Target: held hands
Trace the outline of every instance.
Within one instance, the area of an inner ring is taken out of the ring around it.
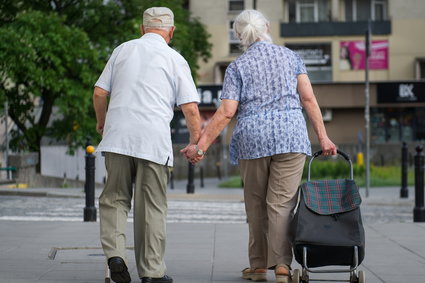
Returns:
[[[204,157],[203,153],[202,155],[199,155],[198,153],[198,149],[197,145],[193,144],[190,144],[183,149],[179,151],[185,156],[187,160],[193,164],[195,164],[202,160]]]

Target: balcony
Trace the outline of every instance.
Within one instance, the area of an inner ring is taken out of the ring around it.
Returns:
[[[280,37],[304,37],[327,36],[345,36],[364,35],[367,28],[368,21],[358,21],[356,22],[320,22],[298,23],[281,23],[280,28]],[[373,35],[391,35],[391,21],[371,21],[372,31]]]

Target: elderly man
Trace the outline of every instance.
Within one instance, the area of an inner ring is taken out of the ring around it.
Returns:
[[[100,230],[102,247],[108,260],[112,280],[116,282],[130,282],[131,278],[127,269],[126,248],[126,237],[125,232],[128,213],[131,207],[134,182],[134,231],[135,255],[138,273],[143,283],[170,283],[174,280],[165,274],[166,270],[164,259],[166,236],[166,189],[169,176],[169,169],[173,164],[173,154],[171,142],[170,125],[173,115],[174,104],[182,108],[190,134],[190,144],[196,144],[200,134],[200,117],[198,108],[199,98],[186,60],[168,45],[175,31],[173,11],[164,7],[154,7],[146,10],[143,15],[143,23],[141,27],[142,37],[119,45],[113,52],[95,86],[93,100],[97,121],[97,130],[103,137],[96,151],[105,153],[105,162],[107,173],[107,182],[99,199],[100,209]],[[109,95],[109,105],[106,99]]]

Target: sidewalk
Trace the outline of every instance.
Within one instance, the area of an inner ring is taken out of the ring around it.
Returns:
[[[99,223],[59,222],[0,221],[0,283],[52,282],[104,282],[105,260],[99,242]],[[168,238],[166,255],[167,273],[174,278],[175,283],[215,283],[248,282],[240,278],[240,271],[248,265],[247,254],[248,228],[246,224],[206,224],[168,223]],[[392,283],[425,283],[425,223],[402,222],[390,219],[383,222],[365,222],[366,238],[366,254],[365,259],[359,269],[366,272],[366,282],[371,283],[387,282]],[[190,195],[186,194],[186,181],[175,182],[175,189],[168,191],[169,200],[243,201],[243,193],[242,189],[223,189],[217,188],[218,179],[205,179],[205,188],[200,188],[199,179],[195,181],[195,194]],[[360,190],[363,196],[362,211],[370,212],[369,207],[376,209],[380,207],[403,206],[410,212],[413,207],[413,191],[410,187],[409,199],[403,200],[399,199],[399,188],[372,188],[368,198],[364,196],[364,189]],[[38,194],[42,197],[54,196],[84,198],[84,193],[81,188],[55,189],[34,188],[30,189],[10,189],[0,188],[0,194]],[[129,266],[133,282],[139,282],[133,254],[133,230],[130,222],[128,226],[128,252]],[[320,278],[337,279],[348,279],[348,274],[322,274]],[[274,282],[273,272],[269,271],[269,282]],[[294,262],[293,268],[299,268],[298,264]],[[102,191],[97,189],[96,196]],[[320,276],[311,275],[312,279]]]

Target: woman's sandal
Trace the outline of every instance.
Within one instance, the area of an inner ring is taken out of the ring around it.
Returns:
[[[275,268],[276,283],[291,283],[291,275],[290,270],[291,270],[290,266],[289,266],[285,264],[278,264]],[[284,271],[281,270],[284,269]]]
[[[246,269],[242,270],[242,278],[247,280],[251,280],[257,282],[263,282],[267,281],[267,269],[256,268],[258,269],[244,268]]]

